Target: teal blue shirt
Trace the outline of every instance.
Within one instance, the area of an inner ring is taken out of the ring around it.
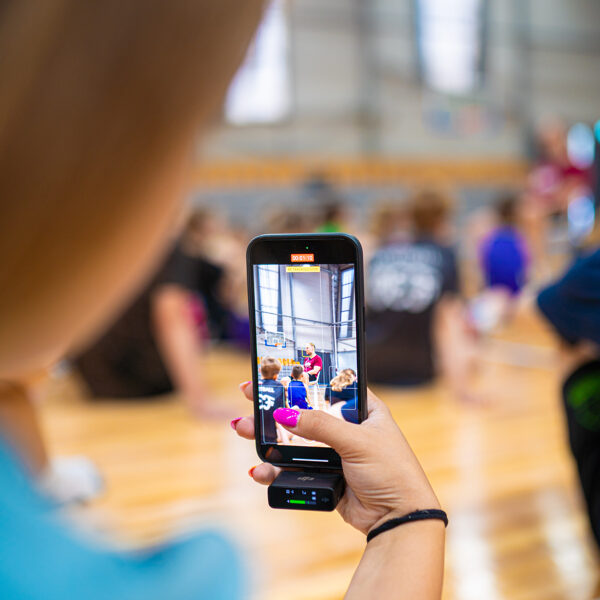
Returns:
[[[208,531],[159,549],[139,554],[114,552],[86,543],[57,518],[50,502],[37,492],[10,448],[0,438],[0,597],[4,600],[194,600],[198,599],[230,600],[244,597],[242,585],[243,581],[240,557],[233,545],[218,532]]]

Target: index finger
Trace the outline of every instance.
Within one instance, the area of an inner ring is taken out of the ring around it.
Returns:
[[[246,397],[249,401],[254,401],[253,394],[253,390],[252,381],[247,381],[239,385],[239,387],[242,392]]]

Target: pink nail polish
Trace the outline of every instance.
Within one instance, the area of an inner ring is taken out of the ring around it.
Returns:
[[[251,383],[250,379],[249,381],[246,381],[240,384],[240,387],[245,387]]]
[[[275,421],[285,426],[291,427],[295,427],[297,424],[299,416],[299,411],[293,409],[285,408],[279,408],[274,411],[273,416]]]
[[[240,418],[236,418],[231,421],[230,424],[232,428],[232,429],[236,430],[237,424],[243,417],[238,417]]]

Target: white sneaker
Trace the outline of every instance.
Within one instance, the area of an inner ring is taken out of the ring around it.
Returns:
[[[38,485],[42,492],[60,504],[85,503],[99,496],[105,490],[105,482],[98,469],[92,461],[84,456],[78,455],[76,456],[65,456],[52,459],[49,465],[38,481]]]

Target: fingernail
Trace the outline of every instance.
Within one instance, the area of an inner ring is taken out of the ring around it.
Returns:
[[[244,417],[240,417],[233,419],[230,423],[232,429],[236,430],[237,423]]]
[[[253,466],[250,470],[249,468],[248,475],[251,477],[253,477],[253,473],[256,468],[259,465],[255,465],[257,466]]]
[[[252,382],[250,381],[246,381],[240,384],[240,388],[244,388]]]
[[[289,427],[295,427],[297,424],[299,416],[299,411],[293,409],[285,408],[279,408],[274,411],[273,416],[276,422]]]

